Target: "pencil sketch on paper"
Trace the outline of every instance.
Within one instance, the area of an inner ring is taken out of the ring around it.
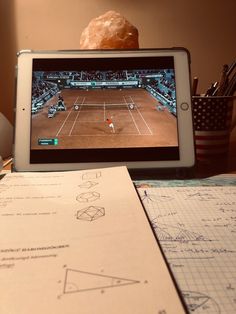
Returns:
[[[236,188],[227,186],[223,187],[210,186],[206,187],[187,187],[182,188],[178,187],[169,189],[167,188],[142,188],[138,191],[145,199],[144,204],[151,223],[159,241],[167,260],[183,294],[190,313],[200,314],[213,314],[236,313],[236,296],[235,298],[236,285],[233,279],[231,269],[234,269],[235,261],[235,210],[235,204]],[[154,198],[149,196],[152,194],[157,195],[168,195],[174,198],[172,201],[163,203],[153,202]]]
[[[195,314],[200,313],[210,313],[219,314],[221,313],[220,308],[217,302],[209,296],[202,293],[190,291],[182,291],[183,296],[186,302],[187,306],[190,311],[190,312],[194,312]]]
[[[87,181],[81,184],[77,186],[81,188],[89,189],[99,184],[97,183],[99,182],[91,181]]]
[[[165,202],[173,200],[173,197],[169,196],[170,195],[158,194],[153,194],[146,191],[148,190],[144,190],[144,192],[141,196],[141,200],[145,203],[145,202],[149,203],[154,202]]]
[[[192,231],[182,228],[174,226],[158,223],[157,225],[156,218],[151,221],[151,223],[160,242],[161,241],[175,241],[179,242],[200,241],[207,241],[207,239],[203,236],[202,235]]]
[[[105,209],[104,207],[94,206],[90,206],[88,207],[87,207],[77,211],[76,218],[80,220],[89,221],[93,221],[98,219],[104,216],[105,216]]]
[[[76,198],[77,201],[79,202],[86,203],[96,201],[98,199],[100,199],[100,193],[99,193],[95,191],[90,191],[92,192],[87,192],[79,194]]]
[[[123,278],[96,273],[87,272],[79,270],[71,269],[66,269],[65,277],[64,282],[63,294],[76,293],[88,291],[99,290],[104,293],[104,289],[113,288],[141,283],[139,281]]]
[[[100,178],[102,175],[101,171],[94,171],[90,172],[87,172],[82,175],[82,180],[92,180]]]
[[[191,193],[187,195],[186,200],[203,201],[210,201],[218,199],[218,197],[212,194],[212,193],[200,191],[196,191],[198,192]]]

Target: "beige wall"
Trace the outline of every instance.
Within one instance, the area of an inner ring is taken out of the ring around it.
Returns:
[[[232,62],[236,54],[235,23],[236,1],[232,0],[221,1],[217,0],[172,0],[168,1],[158,0],[42,0],[0,0],[1,4],[0,21],[2,27],[1,36],[4,40],[5,51],[0,60],[1,64],[0,111],[5,112],[9,119],[13,119],[12,101],[13,85],[13,67],[15,59],[15,51],[23,49],[74,49],[79,48],[79,41],[81,32],[91,19],[111,9],[115,10],[121,13],[133,24],[138,28],[140,35],[139,42],[141,48],[183,46],[189,49],[192,59],[192,76],[198,76],[200,80],[199,85],[200,92],[204,92],[211,82],[218,80],[222,64]],[[3,80],[7,81],[4,85]]]
[[[14,92],[14,77],[15,55],[16,49],[15,28],[14,5],[13,1],[4,0],[0,0],[0,110],[12,123],[13,119],[13,114]]]

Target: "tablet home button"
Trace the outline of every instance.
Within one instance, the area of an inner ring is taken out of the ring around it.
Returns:
[[[181,102],[180,108],[181,106],[181,109],[185,111],[189,109],[189,107],[188,103],[184,103],[186,102],[182,103]]]

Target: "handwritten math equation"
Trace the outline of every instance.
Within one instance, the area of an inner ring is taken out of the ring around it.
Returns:
[[[179,287],[190,312],[211,314],[236,313],[236,186],[200,186],[194,187],[190,187],[165,187],[145,188],[139,187],[138,192],[148,215],[149,219]]]

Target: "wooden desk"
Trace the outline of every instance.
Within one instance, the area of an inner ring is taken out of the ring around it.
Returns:
[[[7,163],[7,165],[3,167],[3,170],[11,170],[12,162],[12,158],[8,158],[4,160],[3,159],[3,164]]]

